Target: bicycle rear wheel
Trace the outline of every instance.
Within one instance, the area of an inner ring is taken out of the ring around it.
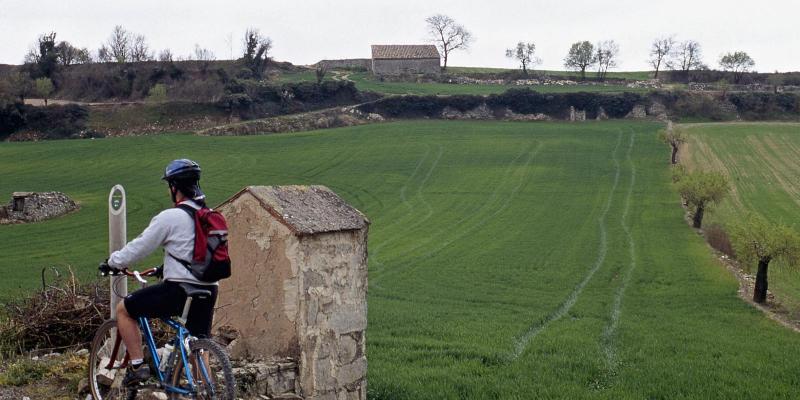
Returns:
[[[188,365],[197,390],[196,397],[172,394],[171,399],[186,399],[190,398],[222,400],[234,400],[236,389],[235,379],[232,370],[231,362],[223,348],[217,343],[208,339],[196,339],[190,343],[191,350]],[[172,385],[177,387],[188,388],[183,362],[178,358],[172,377]]]
[[[106,400],[127,399],[129,394],[127,389],[122,383],[125,372],[125,368],[119,368],[123,361],[126,353],[124,344],[116,329],[116,321],[108,320],[99,327],[92,341],[90,349],[88,371],[88,379],[92,397],[96,400]]]

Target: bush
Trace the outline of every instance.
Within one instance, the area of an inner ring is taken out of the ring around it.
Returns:
[[[445,107],[454,108],[462,112],[470,110],[484,104],[496,111],[508,109],[516,113],[525,114],[543,113],[558,118],[567,118],[570,106],[587,111],[587,118],[595,118],[601,106],[612,118],[621,118],[627,115],[637,103],[641,102],[645,99],[638,94],[626,93],[613,95],[589,93],[542,94],[528,89],[518,89],[514,88],[502,93],[486,97],[473,95],[460,95],[444,97],[430,96],[401,96],[385,98],[374,103],[366,104],[359,109],[363,112],[375,112],[392,117],[439,117]]]
[[[735,253],[731,242],[729,236],[722,226],[718,224],[712,224],[705,228],[705,238],[711,247],[732,258],[735,258]]]
[[[672,108],[676,116],[686,118],[707,118],[716,121],[735,119],[736,115],[727,110],[720,101],[715,99],[710,96],[703,94],[694,94],[684,93],[677,97]]]
[[[86,129],[86,122],[88,118],[88,110],[84,107],[72,104],[70,105],[42,107],[25,106],[25,111],[26,124],[24,128],[30,130],[38,132],[43,134],[44,138],[49,139],[67,138],[79,134]]]
[[[2,140],[19,129],[20,128],[25,125],[26,121],[23,103],[10,103],[0,108],[0,140]]]
[[[788,114],[796,114],[800,113],[800,100],[797,95],[785,93],[776,94],[768,93],[734,93],[729,95],[730,101],[735,105],[742,116],[748,119],[769,119],[785,117]]]

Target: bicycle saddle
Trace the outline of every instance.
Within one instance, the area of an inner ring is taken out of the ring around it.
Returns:
[[[180,286],[184,291],[188,297],[210,297],[212,293],[208,290],[204,289],[201,289],[186,283],[179,283]]]

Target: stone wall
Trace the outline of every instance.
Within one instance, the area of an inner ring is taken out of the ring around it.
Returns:
[[[437,57],[436,59],[376,59],[372,60],[372,72],[376,75],[399,75],[405,73],[413,73],[436,74],[440,73],[440,61]]]
[[[23,193],[19,192],[12,194],[12,200],[5,206],[0,208],[0,222],[5,223],[16,223],[37,222],[63,215],[78,209],[78,205],[62,192],[27,192]]]
[[[322,65],[329,69],[363,69],[368,71],[371,70],[372,64],[372,60],[367,58],[361,59],[350,59],[328,60],[322,60],[317,63],[317,65]]]

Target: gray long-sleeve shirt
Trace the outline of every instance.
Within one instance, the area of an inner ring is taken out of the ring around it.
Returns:
[[[130,265],[145,258],[159,247],[163,246],[165,251],[163,263],[164,267],[164,280],[197,284],[209,285],[209,283],[200,281],[194,277],[188,269],[169,254],[187,261],[192,260],[194,251],[195,228],[194,221],[187,212],[176,207],[164,210],[154,217],[147,228],[136,238],[128,243],[124,248],[111,254],[108,261],[109,265],[117,268]],[[196,209],[201,208],[191,200],[180,202]]]

